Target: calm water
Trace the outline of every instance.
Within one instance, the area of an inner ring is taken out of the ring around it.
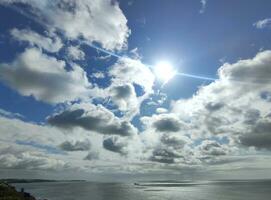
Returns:
[[[38,198],[46,198],[49,200],[271,200],[271,181],[236,181],[232,182],[228,181],[226,182],[213,182],[181,184],[168,184],[170,185],[162,184],[144,184],[144,186],[137,186],[133,184],[121,183],[100,183],[82,182],[64,183],[66,182],[58,183],[40,183],[18,184],[14,184],[18,189],[24,187],[26,191],[31,193]]]

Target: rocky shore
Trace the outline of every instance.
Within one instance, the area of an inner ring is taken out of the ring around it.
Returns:
[[[23,188],[22,188],[20,192],[16,191],[15,187],[10,185],[9,184],[4,182],[0,182],[0,200],[38,200],[29,193],[25,192]]]

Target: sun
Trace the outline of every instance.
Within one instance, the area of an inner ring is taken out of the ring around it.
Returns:
[[[166,61],[161,61],[157,63],[154,67],[154,73],[157,78],[158,79],[164,82],[165,83],[167,82],[176,75],[176,72],[171,64],[172,63],[170,63]]]

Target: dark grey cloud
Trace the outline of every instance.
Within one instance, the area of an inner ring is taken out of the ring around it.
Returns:
[[[268,102],[271,102],[271,91],[264,91],[260,93],[260,97]]]
[[[99,153],[97,152],[92,151],[88,153],[84,159],[85,160],[91,160],[89,161],[93,160],[97,160],[99,157]]]
[[[152,161],[163,163],[171,164],[175,163],[175,158],[178,158],[182,157],[182,156],[178,154],[172,150],[171,150],[167,148],[158,148],[153,150],[152,155],[150,158],[151,162]]]
[[[173,164],[174,162],[174,158],[157,156],[152,156],[150,159],[150,161],[156,162],[169,164]]]
[[[227,149],[222,146],[221,144],[216,141],[212,140],[204,140],[199,147],[200,150],[203,155],[208,157],[209,156],[222,156],[227,154]]]
[[[191,141],[190,140],[189,138],[179,133],[164,133],[160,138],[159,144],[157,146],[153,148],[151,158],[150,156],[149,160],[157,162],[170,164],[175,163],[183,163],[183,164],[188,162],[192,155],[189,153],[190,149],[189,145]]]
[[[91,148],[91,144],[89,140],[85,140],[83,141],[75,141],[77,142],[66,141],[60,144],[59,146],[62,150],[67,151],[86,151],[90,149]]]
[[[257,123],[257,122],[260,118],[260,111],[256,109],[249,109],[251,110],[247,110],[244,115],[244,119],[245,117],[244,122],[245,124],[249,124],[252,125]]]
[[[113,79],[113,81],[110,87],[109,86],[109,91],[108,93],[111,98],[112,102],[117,106],[119,110],[123,112],[127,118],[131,119],[133,116],[139,112],[139,109],[141,101],[139,98],[137,98],[134,86],[130,83],[125,83],[115,82]]]
[[[119,86],[112,87],[114,88],[112,89],[114,97],[118,99],[125,99],[130,97],[133,93],[133,88],[129,85],[123,85]]]
[[[113,116],[113,114],[108,111],[104,111],[105,108],[98,110],[101,112],[93,111],[89,112],[83,109],[68,110],[50,117],[48,119],[48,123],[54,126],[61,127],[59,128],[69,129],[75,127],[80,127],[90,131],[95,131],[102,134],[111,135],[116,135],[127,136],[132,135],[136,133],[136,129],[129,122],[125,121],[121,121],[117,118]]]
[[[59,114],[48,118],[48,123],[52,125],[64,128],[72,128],[74,126],[78,125],[77,119],[78,120],[84,113],[84,109],[78,109],[74,110],[70,110],[64,111],[63,112]],[[82,121],[81,124],[83,121],[82,119]]]
[[[180,130],[181,129],[181,125],[179,121],[177,119],[170,117],[166,117],[166,116],[164,117],[159,119],[153,123],[153,127],[158,131],[163,132],[176,132]]]
[[[260,149],[264,148],[265,149],[271,149],[271,122],[266,120],[261,120],[254,126],[252,128],[248,133],[245,133],[239,137],[241,144],[245,145],[246,146],[253,146]]]
[[[119,137],[115,136],[107,138],[103,142],[103,147],[107,150],[118,153],[122,154],[126,154],[125,147],[126,149],[127,143],[125,141],[121,141],[121,139]]]

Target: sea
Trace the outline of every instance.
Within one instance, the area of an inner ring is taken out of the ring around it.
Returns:
[[[30,193],[38,199],[57,200],[271,200],[271,180],[256,180],[244,181],[237,180],[233,181],[199,181],[171,182],[167,181],[159,182],[122,183],[106,183],[84,182],[58,182],[36,183],[27,183],[13,184],[18,191],[23,187],[25,191]]]

